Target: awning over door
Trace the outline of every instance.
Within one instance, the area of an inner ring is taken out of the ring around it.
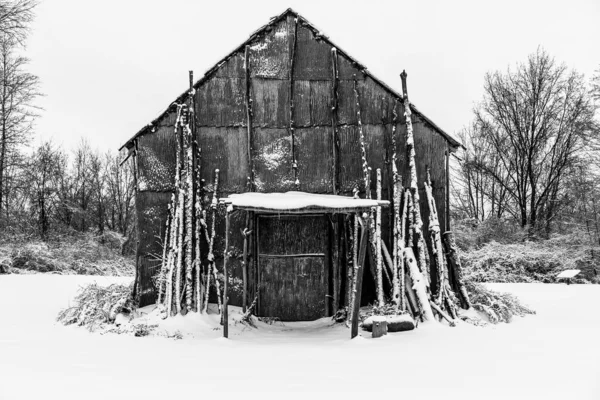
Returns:
[[[264,193],[250,192],[238,194],[232,194],[226,198],[222,198],[221,201],[231,207],[231,210],[244,210],[265,213],[292,214],[313,213],[351,213],[363,211],[368,211],[373,207],[389,207],[389,201],[385,200],[361,199],[337,195],[319,194],[315,194],[303,192],[292,191],[283,193]]]

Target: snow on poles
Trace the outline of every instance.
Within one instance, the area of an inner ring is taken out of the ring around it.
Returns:
[[[353,283],[356,276],[356,271],[358,267],[358,250],[359,218],[358,213],[354,213],[353,216],[352,241],[352,262],[348,269],[348,310],[347,314],[346,325],[349,326],[350,324],[350,320],[353,310],[354,298]],[[359,190],[356,186],[353,191],[355,200],[359,198],[358,194]]]
[[[369,199],[371,198],[370,187],[370,169],[368,165],[366,152],[365,139],[363,130],[361,113],[360,108],[359,94],[357,88],[357,84],[356,75],[354,75],[354,80],[353,89],[355,97],[356,105],[357,120],[359,133],[359,137],[361,152],[361,160],[362,164],[363,176],[365,188],[365,198]]]
[[[213,194],[211,204],[211,231],[209,235],[208,242],[209,243],[208,256],[209,265],[207,275],[207,293],[206,298],[205,311],[207,310],[208,302],[208,297],[210,277],[211,273],[212,273],[215,283],[215,288],[217,293],[218,311],[222,312],[220,286],[216,266],[214,252],[214,241],[216,233],[216,222],[218,202],[219,169],[215,169],[215,178],[213,190]]]
[[[404,97],[404,112],[407,130],[406,137],[406,143],[409,163],[410,187],[413,203],[413,232],[416,245],[417,255],[417,259],[419,267],[425,276],[426,285],[429,287],[429,273],[425,254],[426,250],[422,229],[423,225],[420,210],[418,184],[416,167],[413,128],[411,118],[412,115],[406,87],[406,79],[407,75],[404,70],[401,75]]]
[[[424,320],[434,320],[433,314],[429,300],[426,282],[421,272],[418,267],[413,251],[411,247],[406,247],[404,250],[406,263],[409,275],[413,283],[413,289],[417,299],[421,314]]]
[[[200,242],[201,240],[202,218],[201,189],[200,168],[200,149],[197,145],[197,153],[196,176],[197,183],[195,197],[195,216],[196,220],[195,229],[195,258],[194,262],[195,270],[195,275],[196,307],[198,313],[202,312],[203,291],[204,287],[201,279],[202,273],[201,250]]]
[[[398,101],[396,99],[393,109],[392,132],[391,136],[392,144],[392,168],[393,190],[393,213],[392,211],[393,219],[392,223],[393,225],[393,284],[392,299],[397,309],[404,311],[404,292],[403,288],[404,274],[404,262],[401,251],[404,247],[403,238],[403,232],[401,226],[400,208],[402,192],[402,187],[401,178],[398,172],[397,163],[397,142],[396,138],[397,130],[397,112],[396,110]]]
[[[439,222],[437,214],[437,210],[433,196],[429,169],[427,169],[427,178],[424,185],[429,209],[429,231],[433,253],[433,261],[436,267],[438,279],[438,290],[436,302],[438,304],[442,304],[444,291],[443,288],[448,280],[445,268],[444,252],[443,251]]]
[[[381,226],[381,219],[382,209],[379,205],[376,209],[376,220],[375,235],[376,255],[377,277],[377,293],[378,303],[381,308],[385,305],[383,286],[382,269],[383,269],[382,260]],[[376,171],[376,184],[377,200],[381,200],[382,195],[381,190],[381,169],[378,168]]]
[[[193,158],[192,136],[190,128],[191,108],[188,108],[184,126],[184,143],[186,156],[185,161],[186,180],[185,189],[185,236],[184,240],[185,256],[185,265],[186,311],[190,312],[193,306],[192,303],[194,290],[192,278],[193,254],[193,205]]]

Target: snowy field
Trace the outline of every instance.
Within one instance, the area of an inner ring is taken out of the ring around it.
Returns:
[[[304,398],[311,392],[324,394],[315,398],[337,398],[336,393],[352,391],[353,397],[366,398],[377,392],[395,393],[393,398],[441,399],[600,399],[600,314],[597,310],[600,299],[600,285],[496,284],[493,288],[512,292],[537,311],[537,315],[518,318],[511,324],[477,327],[463,323],[455,328],[436,323],[421,324],[414,331],[391,334],[375,340],[365,336],[350,341],[348,329],[323,320],[310,324],[261,325],[258,330],[232,325],[229,340],[221,338],[221,332],[210,328],[212,320],[193,315],[175,318],[165,327],[188,333],[182,340],[160,337],[137,337],[126,335],[90,333],[85,329],[54,323],[58,311],[69,305],[79,285],[94,281],[103,284],[126,281],[131,278],[41,275],[0,275],[0,399],[167,399],[204,398],[210,392],[220,392],[219,398],[268,398],[273,397]]]

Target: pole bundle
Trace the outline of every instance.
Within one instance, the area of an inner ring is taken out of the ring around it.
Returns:
[[[172,195],[164,233],[162,261],[158,282],[158,304],[164,307],[167,317],[178,314],[184,315],[191,311],[202,312],[207,310],[210,280],[214,280],[220,312],[221,308],[220,288],[214,254],[214,243],[218,201],[218,187],[219,171],[215,170],[215,179],[211,209],[211,225],[209,230],[206,221],[206,210],[202,208],[203,185],[200,168],[200,147],[195,139],[194,94],[192,73],[190,71],[190,89],[187,103],[174,104],[176,116],[174,131],[176,137],[175,172],[175,190]],[[204,269],[202,264],[201,243],[203,237],[208,245],[209,251],[207,255],[208,267]]]

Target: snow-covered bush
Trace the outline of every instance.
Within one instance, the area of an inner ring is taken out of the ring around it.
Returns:
[[[465,219],[453,221],[453,229],[457,246],[463,251],[470,251],[479,248],[489,242],[495,242],[505,244],[523,242],[527,237],[527,231],[514,222],[495,218],[490,218],[482,222],[470,219]]]
[[[467,251],[461,251],[460,255],[466,278],[475,282],[543,282],[548,283],[556,281],[556,275],[561,271],[568,269],[578,269],[582,271],[574,282],[581,283],[598,282],[598,272],[595,266],[600,261],[595,258],[600,256],[600,247],[591,245],[587,236],[582,232],[574,232],[566,235],[555,235],[546,240],[528,241],[522,241],[514,243],[504,243],[493,241]]]
[[[120,313],[131,313],[134,307],[134,303],[131,296],[133,283],[128,285],[114,284],[105,287],[99,286],[96,282],[82,288],[76,297],[74,306],[63,310],[58,315],[57,320],[65,325],[74,324],[81,326],[86,326],[91,332],[103,324],[111,323],[115,321],[116,316]]]
[[[484,285],[470,281],[466,281],[467,288],[473,308],[485,314],[491,323],[496,324],[500,322],[511,322],[513,315],[523,316],[527,314],[535,314],[535,311],[525,306],[514,296],[510,294],[497,292],[486,288]]]
[[[0,262],[9,273],[50,273],[65,274],[98,275],[131,276],[134,272],[134,261],[130,258],[121,256],[118,243],[119,240],[114,233],[97,236],[90,233],[82,234],[77,234],[57,236],[50,240],[44,241],[22,235],[0,237]]]

